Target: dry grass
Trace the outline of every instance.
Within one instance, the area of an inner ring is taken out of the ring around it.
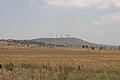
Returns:
[[[0,49],[0,62],[3,66],[3,67],[0,72],[0,80],[120,80],[120,76],[119,78],[120,72],[120,51],[94,51],[77,49],[59,48],[60,49],[55,48],[51,49],[46,48],[32,49],[27,48],[25,49]]]

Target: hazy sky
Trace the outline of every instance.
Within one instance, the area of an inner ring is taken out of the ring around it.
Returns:
[[[0,0],[0,38],[4,38],[6,39],[10,38],[17,39],[23,39],[28,38],[26,39],[43,37],[46,35],[48,38],[50,35],[61,34],[70,34],[75,37],[83,39],[88,41],[97,43],[114,44],[120,44],[120,0]]]

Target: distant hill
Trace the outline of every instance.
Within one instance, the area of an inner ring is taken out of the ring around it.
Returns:
[[[12,45],[17,46],[15,45],[20,46],[35,47],[39,47],[44,46],[42,47],[46,46],[50,46],[55,47],[55,46],[60,47],[84,47],[82,46],[87,47],[96,47],[101,48],[99,47],[106,48],[120,48],[118,46],[108,45],[100,44],[92,43],[87,41],[81,40],[83,39],[74,38],[70,37],[72,38],[41,38],[26,40],[14,40],[10,39],[6,40],[0,40],[0,44],[3,45],[4,42],[4,46],[6,42],[7,45]]]
[[[50,44],[61,45],[65,45],[65,46],[69,45],[73,46],[78,45],[93,45],[93,44],[83,40],[75,38],[39,38],[37,39],[32,39],[32,41],[39,42],[45,42],[46,44]]]
[[[39,38],[35,39],[32,39],[32,41],[37,42],[44,42],[46,44],[50,44],[59,45],[72,46],[82,46],[82,45],[96,47],[101,47],[114,48],[118,48],[118,46],[106,45],[101,44],[97,44],[85,41],[81,39],[75,38]]]

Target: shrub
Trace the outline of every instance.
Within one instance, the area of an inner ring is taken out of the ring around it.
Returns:
[[[0,64],[0,69],[2,69],[2,64]]]
[[[96,48],[92,47],[92,51],[93,50]]]
[[[4,68],[7,70],[13,71],[13,68],[16,67],[12,64],[14,63],[8,63],[4,65]]]

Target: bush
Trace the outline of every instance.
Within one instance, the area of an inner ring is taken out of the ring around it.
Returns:
[[[13,68],[16,67],[12,64],[14,63],[8,63],[4,65],[4,68],[7,70],[13,71]]]

